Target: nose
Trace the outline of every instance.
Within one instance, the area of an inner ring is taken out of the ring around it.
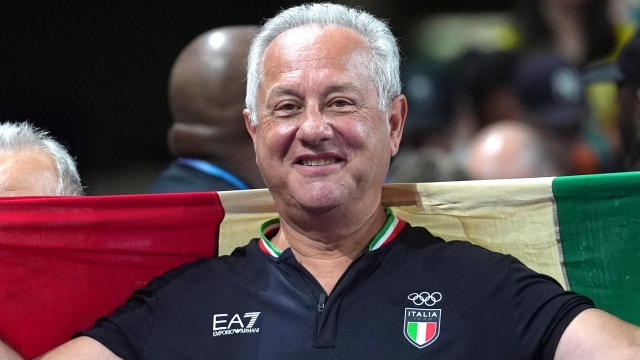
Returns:
[[[326,142],[332,139],[334,134],[333,129],[330,123],[316,107],[307,107],[306,109],[296,136],[298,140],[313,146]]]

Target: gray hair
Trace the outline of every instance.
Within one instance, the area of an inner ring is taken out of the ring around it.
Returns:
[[[261,65],[266,48],[281,34],[290,29],[313,24],[324,26],[338,26],[351,29],[364,37],[371,53],[367,66],[367,71],[376,86],[379,100],[378,106],[381,111],[386,111],[395,97],[401,93],[401,86],[399,73],[400,55],[396,39],[385,22],[362,10],[347,7],[343,5],[327,3],[305,4],[287,9],[281,12],[273,18],[266,22],[252,43],[248,59],[247,90],[245,103],[250,115],[251,122],[254,126],[258,126],[257,111],[257,100],[258,90],[263,77]]]
[[[15,123],[8,122],[0,124],[0,152],[18,152],[27,150],[33,148],[37,148],[43,150],[54,160],[58,174],[58,181],[55,195],[64,196],[84,194],[79,175],[76,166],[76,162],[63,145],[57,142],[48,132],[38,128],[27,122]]]

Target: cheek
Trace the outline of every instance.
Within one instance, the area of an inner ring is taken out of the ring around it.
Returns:
[[[351,129],[346,131],[349,135],[349,139],[354,148],[367,148],[371,155],[377,158],[381,156],[388,156],[390,151],[390,137],[388,127],[379,119],[364,118],[354,122],[355,125],[351,127]]]
[[[262,156],[263,158],[270,157],[276,157],[281,158],[285,156],[295,138],[296,127],[289,123],[283,122],[271,122],[260,125],[257,138],[257,152],[259,157]]]
[[[377,123],[375,123],[368,112],[362,111],[347,119],[343,119],[336,123],[338,130],[344,139],[350,143],[353,147],[363,147],[375,140],[379,136],[375,130]]]

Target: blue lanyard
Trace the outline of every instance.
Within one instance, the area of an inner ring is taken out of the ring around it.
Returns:
[[[198,159],[186,158],[178,158],[177,161],[178,164],[190,167],[205,173],[212,176],[220,178],[227,182],[231,184],[240,190],[244,190],[249,189],[249,186],[247,185],[241,180],[229,172],[217,166],[203,160]]]

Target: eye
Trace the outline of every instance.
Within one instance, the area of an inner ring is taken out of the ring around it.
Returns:
[[[329,106],[330,108],[339,109],[343,109],[352,106],[353,104],[354,103],[349,100],[344,98],[337,98],[330,101]]]
[[[298,113],[301,108],[301,107],[298,103],[291,101],[285,101],[276,105],[274,109],[274,114],[279,117],[284,117],[291,116],[297,113]]]

